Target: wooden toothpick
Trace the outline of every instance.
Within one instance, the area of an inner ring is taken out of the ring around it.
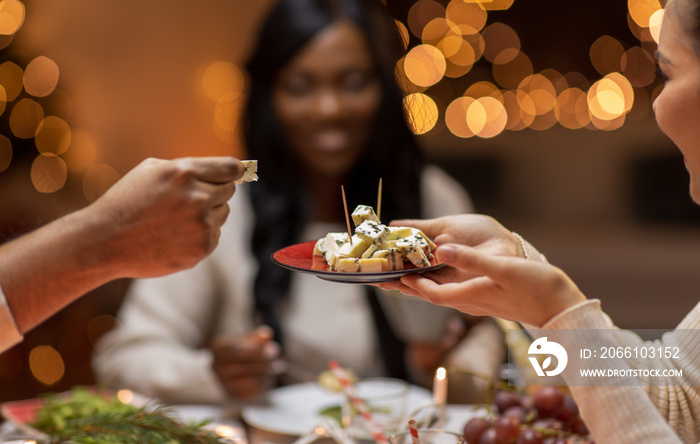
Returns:
[[[380,176],[378,189],[377,208],[377,216],[380,220],[381,222],[381,212],[382,192],[382,179]]]
[[[348,231],[349,241],[352,246],[352,235],[351,228],[349,220],[349,216],[346,198],[343,185],[341,185],[341,189],[342,195],[345,214],[346,222]]]

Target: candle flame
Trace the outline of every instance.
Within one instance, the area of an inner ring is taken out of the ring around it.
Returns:
[[[445,368],[443,367],[439,367],[436,371],[436,379],[441,380],[447,379],[446,378],[447,373]]]

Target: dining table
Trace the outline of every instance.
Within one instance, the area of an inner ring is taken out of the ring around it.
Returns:
[[[207,422],[205,427],[216,432],[228,442],[238,444],[284,444],[301,443],[303,438],[305,442],[317,441],[321,443],[340,442],[331,435],[323,435],[309,437],[322,419],[314,410],[316,401],[305,392],[297,392],[299,397],[296,405],[286,404],[284,400],[275,399],[271,401],[248,404],[203,405],[195,404],[166,406],[173,415],[184,422]],[[484,413],[483,406],[460,404],[445,404],[444,417],[439,428],[461,434],[465,424],[472,417]],[[22,425],[5,418],[0,425],[0,443],[11,444],[24,444],[35,443]],[[423,399],[418,397],[413,402]]]

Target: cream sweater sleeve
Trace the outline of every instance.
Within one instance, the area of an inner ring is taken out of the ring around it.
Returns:
[[[693,387],[686,381],[676,381],[677,386],[670,386],[675,382],[667,381],[668,387],[650,384],[639,386],[573,386],[569,387],[596,442],[600,444],[654,444],[697,443],[700,438],[700,400],[697,387]],[[656,359],[629,361],[632,368],[668,368],[675,363],[675,367],[682,367],[685,375],[700,376],[698,367],[700,363],[700,341],[695,340],[700,334],[700,304],[698,304],[679,325],[675,331],[663,336],[658,345],[677,346],[686,352],[681,360],[669,362]],[[542,329],[607,329],[616,328],[610,318],[602,311],[600,301],[592,298],[573,306],[554,317],[544,325]],[[621,330],[615,337],[623,347],[639,345],[645,341],[631,332]],[[547,263],[546,258],[518,234],[528,259]]]
[[[685,352],[679,360],[646,359],[629,360],[630,367],[640,369],[682,369],[686,380],[668,380],[663,382],[668,386],[649,383],[639,386],[625,386],[621,387],[599,386],[570,387],[597,443],[672,443],[676,442],[697,443],[700,436],[700,399],[697,388],[692,386],[687,377],[697,375],[700,346],[696,340],[700,330],[700,303],[688,315],[675,331],[665,334],[661,340],[654,341],[654,345],[677,346]],[[544,329],[606,329],[615,328],[611,320],[602,310],[598,300],[588,300],[570,308],[561,313],[544,325]],[[621,330],[614,337],[621,347],[632,347],[645,343],[641,338],[629,331]]]

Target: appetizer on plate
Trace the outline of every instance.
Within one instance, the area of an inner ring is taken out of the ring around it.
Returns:
[[[358,205],[352,213],[352,219],[355,226],[355,232],[350,238],[350,233],[342,232],[331,232],[317,241],[314,247],[313,255],[324,259],[330,270],[341,272],[381,272],[403,270],[405,262],[409,262],[417,268],[425,268],[431,265],[432,252],[436,249],[436,245],[420,230],[410,227],[393,227],[382,224],[373,207],[366,205]]]

